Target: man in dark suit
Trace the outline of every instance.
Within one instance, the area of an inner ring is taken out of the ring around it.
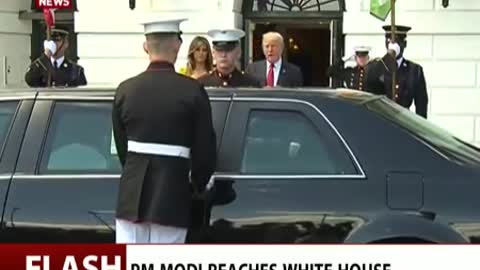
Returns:
[[[293,64],[289,63],[282,58],[282,56],[285,44],[282,35],[276,32],[268,32],[263,35],[262,44],[263,51],[266,59],[264,60],[254,62],[248,65],[246,72],[256,77],[260,82],[264,83],[264,86],[273,87],[279,86],[290,87],[299,87],[303,86],[303,76],[300,68]]]
[[[386,96],[394,100],[403,107],[408,108],[414,103],[417,114],[427,119],[428,97],[425,78],[423,69],[420,65],[406,59],[402,56],[407,45],[406,36],[411,27],[398,25],[396,27],[396,34],[395,43],[391,43],[391,26],[383,26],[386,33],[386,38],[385,43],[389,52],[382,58],[376,59],[370,62],[367,67],[365,86],[366,91]],[[392,70],[397,69],[396,74],[395,93],[392,95]],[[392,55],[396,55],[395,59]]]
[[[44,53],[31,64],[25,75],[25,81],[29,86],[34,87],[60,86],[62,87],[86,85],[87,81],[85,76],[83,67],[70,60],[65,57],[65,53],[69,46],[68,38],[69,34],[67,27],[57,26],[51,30],[51,40],[44,40]],[[48,85],[48,80],[49,72],[51,75],[50,81],[51,85]]]
[[[192,195],[203,193],[215,168],[216,156],[216,137],[212,122],[211,108],[208,96],[203,86],[195,80],[177,73],[174,66],[181,43],[179,25],[184,19],[178,20],[153,20],[144,23],[146,38],[144,49],[149,55],[150,63],[146,71],[124,81],[119,85],[115,96],[112,115],[114,137],[119,158],[123,169],[120,181],[116,214],[116,243],[182,243],[186,240],[187,228],[191,225]]]

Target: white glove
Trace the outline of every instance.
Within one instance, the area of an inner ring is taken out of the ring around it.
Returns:
[[[50,56],[55,54],[57,49],[56,43],[54,41],[50,40],[45,40],[44,43],[44,48],[46,52],[46,50],[50,51],[51,55]]]
[[[399,45],[397,44],[399,43],[389,43],[388,46],[388,50],[391,50],[395,52],[396,54],[397,57],[399,55],[401,50]]]
[[[342,59],[343,62],[346,62],[352,60],[354,57],[354,55],[349,55],[351,56],[344,56]]]

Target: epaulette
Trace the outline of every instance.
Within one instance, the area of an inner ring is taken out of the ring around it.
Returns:
[[[78,64],[73,61],[69,59],[66,59],[66,63],[67,61],[70,65],[75,66],[80,66]]]
[[[44,69],[44,70],[48,70],[47,68],[42,62],[40,58],[37,58],[33,63],[38,67],[40,67]]]
[[[419,66],[421,65],[413,61],[406,59],[404,59],[404,62],[411,65],[415,65]]]

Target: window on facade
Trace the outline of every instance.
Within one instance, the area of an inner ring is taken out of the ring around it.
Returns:
[[[305,174],[335,175],[358,174],[345,147],[331,130],[319,130],[304,114],[294,111],[255,110],[250,113],[249,117],[241,171],[248,174],[300,175]]]
[[[0,157],[2,152],[3,146],[6,140],[7,135],[10,128],[13,117],[16,111],[18,105],[18,101],[11,101],[7,102],[0,102]]]
[[[343,0],[253,0],[252,11],[255,12],[286,11],[314,12],[329,11],[343,11]]]
[[[79,174],[113,174],[120,173],[120,165],[112,137],[111,110],[112,106],[110,102],[57,102],[50,123],[45,146],[40,167],[40,174],[58,173]]]

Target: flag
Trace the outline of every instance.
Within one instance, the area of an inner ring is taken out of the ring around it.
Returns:
[[[389,0],[370,0],[370,14],[380,20],[385,21],[391,10],[391,1]]]
[[[55,15],[54,13],[55,9],[43,9],[43,13],[45,21],[46,24],[48,28],[50,28],[55,25]]]

